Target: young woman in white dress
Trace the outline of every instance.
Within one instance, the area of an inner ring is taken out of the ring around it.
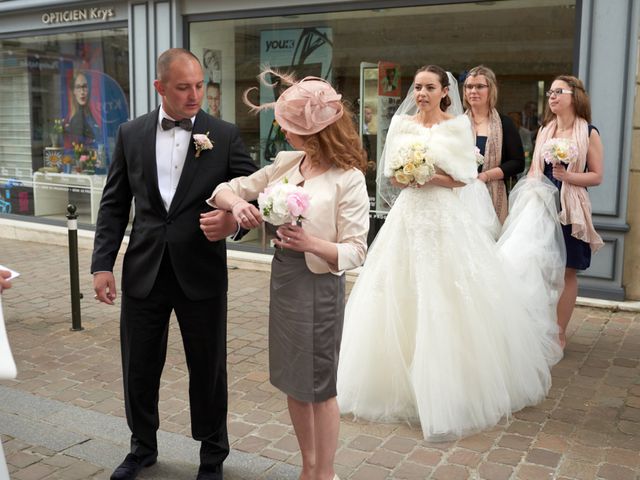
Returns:
[[[352,413],[355,417],[378,421],[419,420],[426,440],[442,440],[464,435],[492,426],[512,412],[543,400],[551,384],[550,367],[561,358],[554,308],[562,283],[564,253],[552,186],[532,179],[523,183],[512,205],[499,242],[489,227],[497,225],[494,208],[485,187],[477,178],[477,163],[471,126],[467,115],[452,116],[444,112],[457,92],[443,68],[432,65],[421,68],[416,74],[412,94],[418,112],[414,115],[395,114],[389,130],[385,151],[385,175],[391,176],[389,161],[405,146],[422,141],[435,161],[437,174],[425,184],[402,188],[377,237],[347,303],[338,374],[338,402],[342,413]]]

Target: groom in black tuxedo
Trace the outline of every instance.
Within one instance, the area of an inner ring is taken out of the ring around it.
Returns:
[[[116,297],[115,279],[112,270],[129,219],[132,200],[135,206],[133,224],[123,266],[120,332],[126,417],[131,431],[131,452],[111,476],[112,480],[134,479],[142,468],[156,463],[157,454],[156,433],[159,427],[158,400],[161,373],[165,361],[170,313],[175,310],[182,336],[190,378],[189,390],[193,439],[201,440],[199,480],[222,480],[222,464],[229,452],[226,421],[227,411],[226,348],[227,279],[225,237],[236,232],[237,226],[232,215],[222,211],[212,211],[205,201],[218,184],[237,176],[249,175],[257,169],[245,149],[236,126],[210,116],[200,109],[204,94],[204,78],[199,60],[186,49],[169,49],[159,56],[154,87],[162,99],[162,105],[154,111],[121,125],[98,216],[91,270],[94,275],[95,299],[112,305]],[[195,134],[207,135],[211,142],[200,142],[203,148],[195,147]]]

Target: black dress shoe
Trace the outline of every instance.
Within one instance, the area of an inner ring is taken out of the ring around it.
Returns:
[[[148,467],[156,463],[157,459],[157,454],[148,456],[141,458],[131,453],[129,453],[124,460],[115,470],[111,475],[110,480],[134,480],[138,474],[143,468]]]
[[[196,479],[197,480],[223,480],[223,472],[222,465],[211,466],[205,465],[200,465]]]

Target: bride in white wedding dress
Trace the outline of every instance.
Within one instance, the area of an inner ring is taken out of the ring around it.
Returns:
[[[413,92],[418,114],[394,116],[388,134],[384,157],[388,159],[404,146],[421,142],[427,147],[439,173],[421,187],[401,189],[373,245],[347,304],[338,372],[338,400],[341,412],[374,421],[419,421],[426,440],[445,440],[462,436],[493,426],[510,413],[543,400],[551,384],[550,367],[562,357],[554,311],[564,273],[564,245],[557,217],[553,186],[538,179],[527,179],[518,184],[511,196],[510,214],[499,237],[494,210],[486,187],[476,179],[477,165],[472,131],[467,116],[452,117],[444,111],[457,92],[442,68],[428,65],[417,72]],[[392,174],[387,160],[384,174]]]

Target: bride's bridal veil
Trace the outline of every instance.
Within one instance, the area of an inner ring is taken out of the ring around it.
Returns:
[[[378,164],[376,181],[377,191],[386,204],[386,211],[392,206],[400,192],[401,189],[392,185],[389,178],[384,174],[388,153],[391,149],[389,147],[389,141],[393,141],[394,125],[399,117],[406,116],[414,116],[417,112],[417,106],[414,97],[414,82],[412,82],[409,88],[406,96],[394,114],[388,131],[384,147]],[[464,112],[463,107],[456,78],[449,72],[447,72],[448,82],[448,96],[452,102],[445,112],[456,117]]]

